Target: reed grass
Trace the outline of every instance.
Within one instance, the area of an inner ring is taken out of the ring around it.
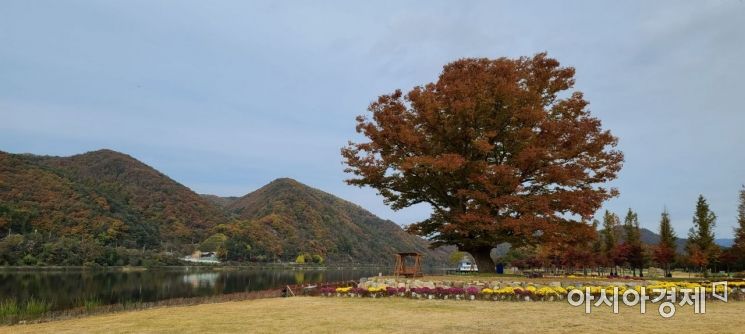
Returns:
[[[17,302],[13,299],[9,299],[0,301],[0,323],[6,324],[9,323],[13,323],[17,318],[21,310]]]
[[[102,303],[100,299],[93,297],[95,298],[90,298],[83,301],[83,305],[84,309],[88,312],[91,312],[100,307]]]
[[[24,313],[24,317],[30,319],[35,319],[40,317],[49,311],[51,307],[51,303],[48,302],[42,299],[38,299],[31,297],[26,303],[25,311]]]
[[[151,302],[147,302],[140,299],[126,300],[113,304],[103,304],[100,299],[93,297],[79,300],[78,307],[63,310],[51,311],[51,303],[40,299],[30,298],[22,308],[16,300],[8,299],[0,302],[0,324],[36,323],[57,320],[81,317],[90,315],[112,313],[127,311],[167,307],[229,302],[265,298],[280,297],[281,289],[260,291],[235,293],[210,296],[169,299]]]
[[[51,308],[51,303],[42,299],[32,298],[31,298],[22,305],[17,301],[13,299],[7,299],[0,302],[0,323],[5,324],[12,324],[21,321],[31,320],[40,318],[49,312]]]

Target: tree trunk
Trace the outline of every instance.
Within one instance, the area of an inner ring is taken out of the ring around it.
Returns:
[[[474,259],[478,267],[479,273],[495,273],[496,269],[496,265],[490,257],[490,253],[492,248],[478,248],[474,249],[466,250]]]

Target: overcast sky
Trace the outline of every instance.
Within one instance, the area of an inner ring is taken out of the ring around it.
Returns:
[[[5,1],[0,2],[0,151],[67,156],[106,147],[128,153],[200,193],[241,196],[279,177],[291,177],[361,205],[380,216],[406,225],[428,216],[429,207],[421,206],[392,212],[372,190],[346,186],[339,150],[349,139],[356,139],[354,120],[376,96],[434,81],[445,63],[464,57],[514,57],[546,51],[564,64],[577,68],[577,89],[585,92],[593,113],[619,138],[627,161],[615,184],[622,195],[607,203],[607,208],[622,214],[630,207],[638,211],[642,226],[656,231],[660,213],[667,206],[679,236],[686,236],[698,194],[704,194],[718,216],[716,237],[731,237],[735,220],[738,190],[745,181],[745,116],[743,109],[745,65],[745,1],[601,1],[489,2],[317,1]]]

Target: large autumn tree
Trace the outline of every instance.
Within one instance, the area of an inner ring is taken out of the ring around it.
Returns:
[[[431,240],[433,246],[452,245],[471,253],[482,271],[493,271],[494,265],[489,255],[491,249],[504,241],[516,246],[573,238],[579,230],[592,229],[588,221],[605,200],[617,194],[616,190],[601,186],[614,178],[622,166],[623,154],[615,149],[617,140],[610,132],[602,128],[600,120],[591,115],[581,92],[572,91],[575,70],[542,53],[532,57],[488,59],[462,59],[446,65],[436,82],[415,87],[405,95],[399,90],[379,97],[368,107],[371,117],[357,117],[357,128],[369,141],[350,144],[341,150],[349,171],[356,177],[348,180],[348,184],[374,187],[394,210],[421,203],[430,204],[434,211],[428,219],[409,225],[408,230]]]

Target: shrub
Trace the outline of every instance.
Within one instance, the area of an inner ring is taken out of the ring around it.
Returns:
[[[36,265],[38,261],[37,260],[33,255],[29,254],[28,254],[23,257],[23,264],[28,265]]]

